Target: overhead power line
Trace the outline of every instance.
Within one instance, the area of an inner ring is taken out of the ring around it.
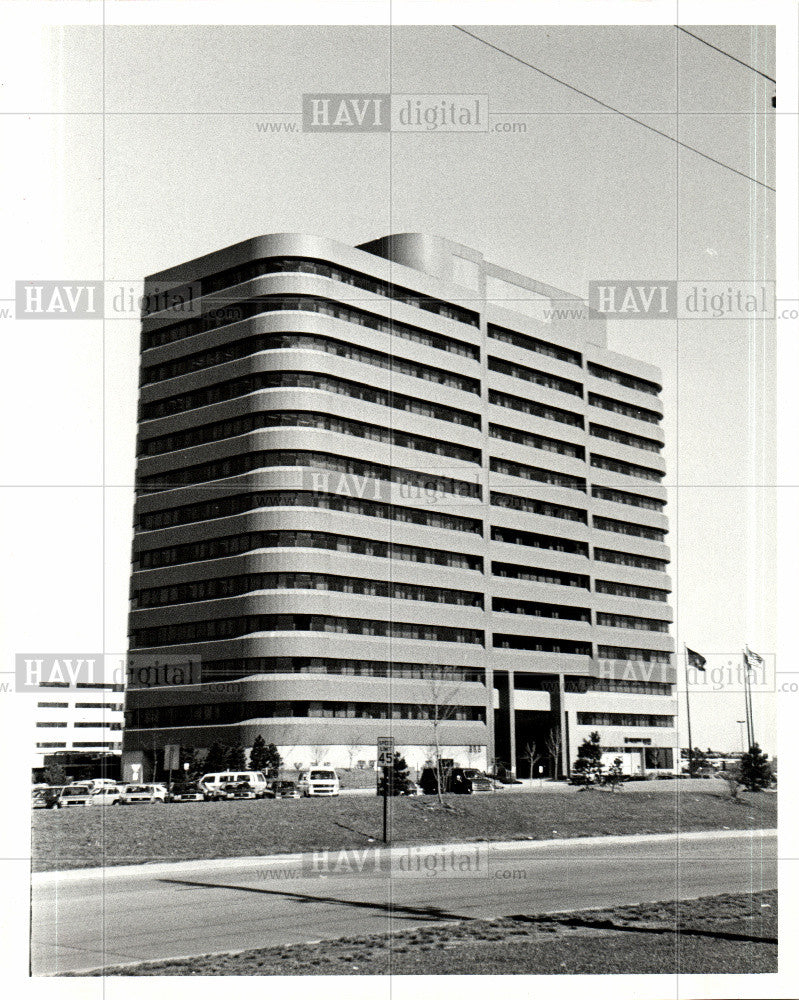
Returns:
[[[679,25],[674,25],[678,30],[695,39],[701,43],[725,56],[735,62],[754,72],[764,78],[776,84],[776,80],[772,77],[753,66],[744,62],[726,51],[709,42],[705,39],[691,32]]]
[[[458,25],[453,25],[453,27],[482,44],[504,55],[610,111],[658,135],[739,176],[771,191],[777,191],[774,187],[725,163],[678,139],[634,117],[523,59],[517,56]]]

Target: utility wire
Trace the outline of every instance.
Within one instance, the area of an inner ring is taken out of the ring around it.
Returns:
[[[452,25],[458,30],[477,41],[527,67],[555,82],[636,124],[640,125],[650,131],[673,142],[679,146],[695,153],[701,157],[737,175],[771,191],[777,191],[774,187],[725,163],[626,113],[557,77],[547,72],[458,25]]]
[[[712,49],[722,54],[728,58],[763,77],[768,80],[776,84],[776,80],[774,78],[741,60],[722,49],[714,45],[703,38],[691,32],[679,25],[674,25],[678,30],[686,34]]]

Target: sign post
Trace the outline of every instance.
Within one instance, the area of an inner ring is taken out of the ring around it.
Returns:
[[[179,769],[180,749],[180,745],[166,745],[164,748],[164,767],[168,774],[168,787],[171,791],[172,781],[172,770]]]
[[[394,752],[394,737],[379,737],[377,743],[378,766],[382,769],[383,799],[383,842],[388,844],[388,803],[389,785],[392,775]]]

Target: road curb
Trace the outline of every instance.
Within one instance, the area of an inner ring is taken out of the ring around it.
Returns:
[[[613,845],[622,846],[645,843],[659,844],[671,841],[686,842],[710,839],[744,839],[759,840],[777,836],[777,828],[751,830],[746,829],[689,831],[667,833],[620,835],[548,839],[526,839],[507,841],[476,841],[430,844],[409,844],[387,847],[377,842],[362,845],[329,849],[328,853],[335,856],[341,852],[355,853],[378,849],[387,853],[390,858],[404,857],[411,850],[417,858],[447,851],[486,849],[494,854],[523,849],[543,850],[570,847],[599,847]],[[144,879],[166,875],[201,873],[211,865],[218,869],[241,869],[301,865],[303,858],[309,858],[322,852],[315,852],[224,858],[213,858],[77,869],[32,873],[32,881],[36,886],[57,885],[95,880]]]

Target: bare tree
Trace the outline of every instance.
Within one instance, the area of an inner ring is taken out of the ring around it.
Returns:
[[[323,764],[330,751],[330,746],[314,746],[312,753],[312,761],[311,759],[312,766],[318,766]]]
[[[562,741],[560,728],[556,726],[549,732],[545,741],[546,752],[553,759],[553,778],[557,779],[559,774],[566,770],[561,761],[562,745]]]
[[[346,746],[346,750],[348,758],[349,768],[350,772],[353,768],[353,761],[361,749],[362,744],[358,743],[351,743]]]
[[[539,753],[535,742],[526,743],[526,745],[521,757],[529,762],[530,774],[531,779],[535,776],[535,766],[541,758],[541,754]]]
[[[433,747],[435,755],[434,762],[437,778],[437,795],[439,804],[443,805],[442,793],[444,778],[441,749],[441,728],[442,724],[452,719],[457,709],[457,705],[453,703],[461,688],[460,684],[446,680],[444,676],[431,677],[428,688],[430,701],[432,708],[431,720],[433,731]]]

